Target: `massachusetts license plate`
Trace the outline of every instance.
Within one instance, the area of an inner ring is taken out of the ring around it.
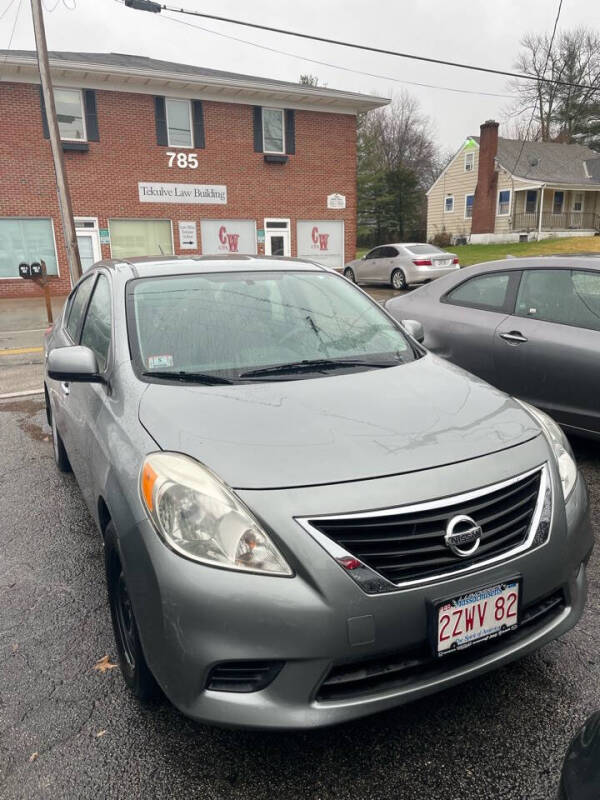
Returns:
[[[518,626],[519,600],[519,582],[516,580],[472,592],[445,602],[437,607],[437,655],[442,655],[466,648],[472,644],[504,634]]]

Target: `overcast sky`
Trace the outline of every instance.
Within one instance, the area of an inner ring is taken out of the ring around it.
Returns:
[[[329,87],[388,96],[404,87],[416,97],[431,122],[433,135],[443,149],[456,149],[467,135],[478,133],[480,123],[489,118],[502,119],[510,99],[408,85],[408,81],[504,95],[511,91],[505,78],[352,50],[166,12],[159,15],[130,10],[115,0],[45,0],[48,49],[129,53],[295,82],[301,73],[313,73]],[[269,0],[178,0],[171,4],[294,30],[423,55],[511,70],[523,34],[530,31],[551,31],[558,0],[445,0],[296,0],[292,2]],[[34,49],[29,0],[13,0],[13,5],[0,24],[0,48],[7,47],[17,7],[21,4],[12,45],[13,49]],[[559,30],[583,25],[600,29],[600,2],[596,0],[564,0]],[[166,16],[298,56],[283,56],[168,20]],[[378,79],[308,62],[308,58],[387,77]],[[0,0],[1,14],[11,0]]]

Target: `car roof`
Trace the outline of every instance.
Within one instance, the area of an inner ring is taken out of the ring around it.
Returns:
[[[94,265],[95,268],[103,267],[116,270],[129,269],[135,277],[148,277],[203,272],[276,271],[288,270],[319,271],[332,271],[327,267],[315,261],[300,258],[260,256],[237,254],[225,255],[133,257],[126,259],[113,259],[101,261]]]
[[[475,264],[468,267],[464,267],[463,270],[471,270],[477,267],[479,271],[498,270],[517,270],[525,268],[530,269],[540,269],[552,267],[573,267],[575,258],[575,266],[580,267],[584,266],[600,270],[600,254],[596,255],[582,255],[578,254],[566,255],[560,255],[554,256],[520,257],[507,257],[503,259]]]

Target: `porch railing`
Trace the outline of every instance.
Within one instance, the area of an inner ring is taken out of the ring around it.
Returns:
[[[600,230],[600,215],[593,212],[564,212],[560,213],[548,212],[542,212],[541,229],[545,231],[552,230]],[[515,213],[513,223],[513,230],[518,231],[530,231],[537,230],[539,226],[538,214],[534,213]]]

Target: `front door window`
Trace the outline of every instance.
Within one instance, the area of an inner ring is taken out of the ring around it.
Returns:
[[[271,251],[271,255],[276,256],[284,256],[285,252],[284,247],[284,235],[270,235]]]
[[[537,205],[537,190],[528,190],[526,197],[526,214],[535,214]]]

